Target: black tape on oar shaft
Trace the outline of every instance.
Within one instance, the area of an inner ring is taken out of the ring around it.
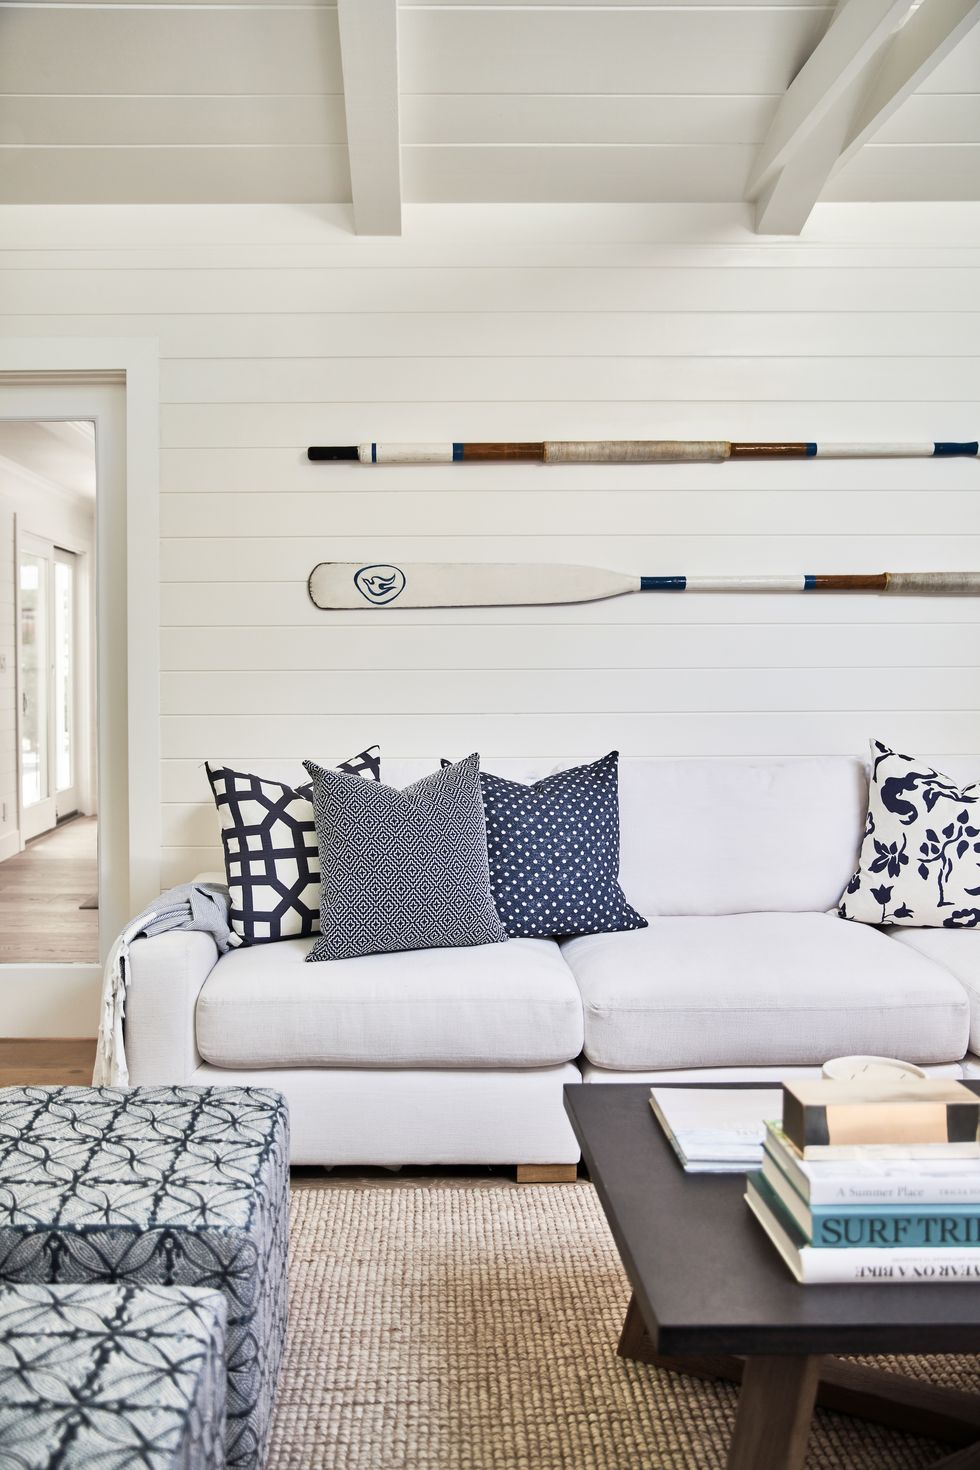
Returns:
[[[308,459],[312,461],[358,460],[358,448],[355,444],[351,446],[314,446],[308,448]]]

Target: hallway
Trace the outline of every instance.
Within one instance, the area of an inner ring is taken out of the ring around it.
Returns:
[[[80,909],[80,905],[93,899],[97,892],[97,818],[81,816],[32,841],[22,853],[0,863],[0,963],[96,963],[98,959],[98,909]]]

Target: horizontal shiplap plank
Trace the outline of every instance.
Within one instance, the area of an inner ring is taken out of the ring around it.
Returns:
[[[225,583],[295,580],[304,597],[310,570],[320,560],[409,563],[414,561],[549,562],[600,564],[639,574],[829,573],[933,570],[980,570],[980,535],[961,535],[948,526],[930,535],[853,535],[844,525],[837,535],[773,535],[743,534],[633,535],[618,526],[615,534],[603,533],[496,536],[386,535],[380,526],[359,536],[251,538],[163,538],[161,545],[161,574],[163,581]],[[782,615],[776,609],[799,601],[803,593],[758,599],[770,617]],[[398,608],[374,609],[379,617],[398,617]]]
[[[449,679],[431,672],[395,668],[332,671],[218,670],[164,673],[161,680],[161,708],[164,724],[213,716],[222,721],[239,714],[247,721],[274,710],[276,719],[328,716],[339,710],[378,716],[393,714],[448,715],[499,711],[633,714],[646,712],[781,711],[885,706],[895,700],[895,671],[880,667],[760,668],[724,667],[671,669],[639,667],[626,671],[581,665],[578,669],[455,669]],[[953,669],[931,666],[905,669],[901,680],[902,704],[908,710],[947,709],[980,712],[980,666]]]
[[[677,400],[664,407],[647,401],[607,402],[516,401],[500,404],[481,401],[455,402],[450,416],[443,404],[417,400],[381,405],[375,402],[304,404],[172,404],[161,407],[161,442],[164,447],[291,446],[300,449],[310,445],[359,443],[374,440],[443,442],[447,439],[465,441],[651,437],[652,414],[656,413],[657,437],[685,439],[864,441],[959,439],[967,436],[977,423],[974,400],[949,401],[941,406],[913,401],[867,402],[821,400],[802,403],[726,400],[723,405]]]
[[[625,199],[696,202],[706,198],[736,202],[743,200],[756,149],[754,144],[715,142],[682,144],[539,145],[530,143],[513,147],[490,144],[433,145],[402,148],[402,181],[405,201],[417,203],[439,202],[522,201],[544,203],[569,201],[613,202]]]
[[[920,89],[923,93],[969,93],[977,89],[977,79],[980,75],[980,31],[975,28],[969,31],[948,56],[927,76]]]
[[[946,143],[967,142],[980,143],[980,89],[970,94],[952,94],[918,92],[908,98],[874,135],[875,143]],[[980,86],[980,63],[976,77]]]
[[[60,203],[212,203],[217,201],[233,204],[257,200],[287,203],[350,198],[350,182],[346,144],[319,146],[241,146],[69,148],[0,148],[0,200],[17,203],[56,201]]]
[[[833,14],[834,5],[817,0],[751,0],[752,9],[770,5],[782,9],[802,9],[814,11],[823,11],[827,19]],[[437,9],[441,7],[460,8],[467,3],[483,9],[487,0],[400,0],[400,9]],[[677,0],[616,0],[617,6],[636,6],[643,9],[672,11],[678,9]],[[534,0],[535,8],[555,7],[565,10],[578,6],[593,9],[597,7],[597,0]],[[747,0],[710,0],[710,6],[715,9],[725,6],[732,6],[741,9],[746,7]],[[526,7],[529,0],[490,0],[495,8]],[[109,0],[109,3],[124,3],[124,0]]]
[[[681,7],[668,10],[602,7],[557,9],[532,7],[407,9],[401,17],[399,37],[401,84],[405,92],[564,93],[782,93],[827,29],[827,11],[774,8],[734,10]]]
[[[5,145],[70,145],[74,148],[108,145],[146,146],[276,144],[343,144],[346,139],[343,95],[312,94],[260,96],[0,96],[0,137]]]
[[[832,179],[825,192],[825,198],[841,201],[911,199],[924,200],[975,200],[980,198],[980,142],[955,144],[868,144]]]
[[[980,336],[980,310],[877,312],[729,312],[600,312],[336,313],[165,315],[126,314],[125,332],[159,339],[162,358],[296,358],[440,356],[649,355],[687,356],[770,355],[860,356],[866,354],[974,356]],[[0,330],[5,335],[97,336],[106,329],[103,315],[0,315]],[[5,277],[0,273],[0,298],[5,298]]]
[[[296,494],[311,496],[394,494],[437,491],[463,499],[486,491],[522,496],[530,492],[609,490],[643,495],[650,491],[722,491],[734,495],[756,490],[785,491],[873,491],[886,494],[896,492],[977,491],[980,486],[980,461],[972,458],[869,460],[840,461],[827,459],[751,461],[730,460],[721,464],[629,465],[545,465],[538,463],[371,466],[353,462],[310,462],[305,447],[166,448],[161,455],[161,488],[165,494],[203,495]],[[670,420],[654,407],[643,429],[648,436],[666,433]]]
[[[451,358],[347,359],[258,362],[183,359],[163,365],[161,402],[179,404],[301,403],[418,400],[508,402],[521,399],[547,401],[655,400],[661,402],[763,399],[796,401],[833,399],[946,401],[980,398],[980,359],[909,356],[867,357],[851,360],[834,357],[777,357],[659,358],[653,355],[625,360],[614,356],[510,358],[455,357]]]
[[[328,613],[313,606],[303,577],[280,581],[223,583],[218,596],[210,582],[178,582],[161,586],[161,622],[164,629],[217,629],[231,643],[237,636],[237,629],[258,623],[270,629],[327,628],[333,638],[343,637],[351,627],[378,627],[387,623],[413,629],[424,626],[553,626],[566,629],[580,624],[584,616],[594,626],[672,626],[679,623],[716,624],[721,617],[733,625],[755,625],[761,622],[832,626],[842,643],[850,636],[848,629],[856,625],[899,629],[903,639],[907,627],[959,622],[980,625],[980,599],[949,598],[903,599],[842,594],[828,597],[763,598],[753,595],[727,594],[721,603],[715,597],[623,597],[590,604],[538,607],[479,608],[453,611],[399,609],[393,620],[368,607],[362,612]],[[887,632],[875,632],[874,638],[891,637]]]
[[[676,621],[627,625],[591,622],[589,609],[579,609],[578,623],[549,624],[477,625],[462,619],[443,625],[375,622],[375,626],[345,625],[341,637],[335,624],[287,629],[264,626],[242,627],[238,638],[230,640],[223,628],[162,629],[162,666],[165,672],[281,670],[302,673],[313,683],[323,671],[505,669],[733,669],[865,667],[869,662],[891,670],[936,664],[946,668],[976,665],[977,622],[898,624],[886,635],[881,623],[853,623],[846,639],[836,623],[803,624],[789,620],[745,622],[722,621],[715,603],[715,622],[681,624]]]
[[[190,246],[238,245],[314,246],[326,252],[336,246],[366,245],[353,239],[350,206],[324,203],[297,210],[276,205],[210,206],[5,206],[1,216],[3,244],[16,249],[151,248],[174,247],[178,255]],[[754,230],[754,206],[707,203],[679,205],[623,203],[607,205],[510,205],[505,211],[494,205],[408,207],[407,235],[415,245],[455,246],[461,263],[493,244],[506,250],[529,244],[547,246],[559,241],[680,245],[739,244],[756,250],[766,247]],[[805,242],[791,242],[801,248],[817,245],[942,248],[977,241],[978,203],[947,203],[940,209],[906,201],[881,205],[819,206],[808,223]]]
[[[679,244],[631,241],[601,243],[568,237],[547,241],[473,241],[465,250],[465,269],[502,268],[552,272],[556,267],[604,270],[722,269],[736,271],[768,271],[775,267],[807,272],[819,267],[843,272],[902,268],[924,273],[944,268],[980,267],[980,245],[949,244],[926,247],[867,243],[845,246],[795,241],[791,244],[762,236],[758,244],[698,242]],[[101,271],[164,270],[179,277],[182,272],[242,269],[275,272],[317,269],[383,269],[404,271],[461,267],[459,245],[420,239],[413,233],[407,236],[346,238],[313,244],[188,243],[183,245],[28,249],[6,245],[0,237],[0,270]]]
[[[275,491],[235,495],[198,493],[163,496],[161,530],[169,538],[233,535],[266,539],[304,536],[322,538],[370,534],[412,537],[423,527],[437,526],[440,536],[550,536],[558,527],[563,536],[595,536],[603,527],[651,537],[674,535],[696,536],[709,526],[713,535],[802,536],[836,534],[845,526],[847,535],[934,535],[937,528],[956,526],[957,534],[980,536],[980,465],[974,488],[963,492],[929,488],[924,475],[921,490],[887,491],[884,503],[880,491],[834,490],[733,490],[647,491],[601,489],[599,472],[594,490],[537,489],[532,493],[465,489],[465,468],[456,471],[458,492],[434,499],[431,492],[378,490],[379,473],[361,493],[327,492],[298,494]],[[727,467],[714,467],[722,477]]]
[[[425,94],[403,94],[399,103],[402,139],[405,145],[460,144],[516,144],[703,143],[754,144],[762,140],[778,102],[779,96],[585,95],[495,95],[441,92]]]
[[[177,95],[233,95],[342,92],[336,12],[333,8],[301,5],[271,9],[224,6],[59,7],[14,5],[2,8],[3,44],[0,48],[0,93],[28,94]]]
[[[961,268],[936,272],[885,268],[865,273],[829,269],[734,272],[723,269],[617,270],[558,268],[551,271],[483,268],[337,270],[326,267],[277,272],[240,270],[119,272],[94,270],[73,272],[23,271],[0,274],[0,311],[50,314],[191,313],[376,312],[541,311],[572,312],[641,311],[803,311],[980,310],[980,269]]]
[[[895,699],[877,710],[864,703],[850,710],[830,710],[690,713],[610,713],[577,715],[572,723],[566,713],[481,712],[473,715],[431,715],[338,713],[320,716],[207,716],[163,720],[162,757],[203,760],[213,752],[247,770],[249,761],[260,757],[301,761],[319,750],[355,751],[377,741],[388,755],[433,757],[435,751],[453,758],[472,751],[493,750],[504,754],[550,757],[571,745],[596,755],[615,748],[625,755],[684,755],[849,754],[866,750],[868,739],[880,735],[905,750],[943,749],[950,753],[974,754],[977,746],[977,712],[938,709],[930,711],[900,709]]]

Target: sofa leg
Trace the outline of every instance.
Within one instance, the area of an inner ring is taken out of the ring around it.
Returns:
[[[522,1184],[566,1183],[575,1182],[577,1178],[577,1164],[525,1164],[516,1166],[517,1183]]]

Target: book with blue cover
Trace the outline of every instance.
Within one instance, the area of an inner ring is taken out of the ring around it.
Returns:
[[[893,1284],[980,1283],[980,1252],[975,1245],[918,1246],[909,1244],[883,1249],[878,1246],[858,1246],[839,1249],[830,1249],[812,1244],[798,1221],[793,1218],[760,1172],[747,1177],[746,1203],[800,1284],[862,1283],[867,1284]]]

